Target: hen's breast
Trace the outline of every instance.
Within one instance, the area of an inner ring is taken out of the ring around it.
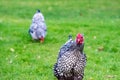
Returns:
[[[72,70],[72,69],[76,61],[76,59],[75,55],[72,55],[74,54],[70,51],[66,52],[63,56],[60,56],[62,57],[58,59],[57,66],[57,70],[60,76],[61,76],[65,75],[63,76],[68,77],[72,76],[72,72],[71,74]]]

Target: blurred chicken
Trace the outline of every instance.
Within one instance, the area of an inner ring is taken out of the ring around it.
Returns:
[[[34,15],[32,20],[32,24],[30,25],[29,32],[30,36],[31,34],[32,39],[39,40],[40,40],[41,43],[44,42],[44,38],[46,37],[47,28],[45,22],[43,14],[39,11],[41,10],[37,10],[37,11]]]

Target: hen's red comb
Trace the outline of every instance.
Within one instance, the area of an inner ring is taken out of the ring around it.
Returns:
[[[84,42],[84,38],[82,34],[78,33],[76,38],[76,42],[79,44],[85,43]]]

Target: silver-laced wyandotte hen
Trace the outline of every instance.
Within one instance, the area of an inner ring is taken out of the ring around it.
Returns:
[[[40,40],[40,42],[44,42],[44,37],[45,39],[47,29],[46,26],[43,14],[39,11],[41,10],[37,10],[37,11],[34,15],[32,19],[32,24],[30,25],[29,32],[30,36],[31,34],[32,39],[36,40]]]
[[[84,70],[86,63],[86,58],[87,60],[86,56],[83,51],[84,47],[84,38],[82,34],[78,34],[76,37],[75,41],[70,38],[61,48],[59,52],[58,59],[57,58],[57,63],[55,63],[54,68],[54,74],[57,78],[59,80],[82,80],[84,75]]]

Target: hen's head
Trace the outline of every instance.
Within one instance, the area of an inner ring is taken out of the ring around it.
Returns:
[[[76,43],[79,44],[83,44],[84,42],[84,38],[82,34],[78,33],[76,37]]]

